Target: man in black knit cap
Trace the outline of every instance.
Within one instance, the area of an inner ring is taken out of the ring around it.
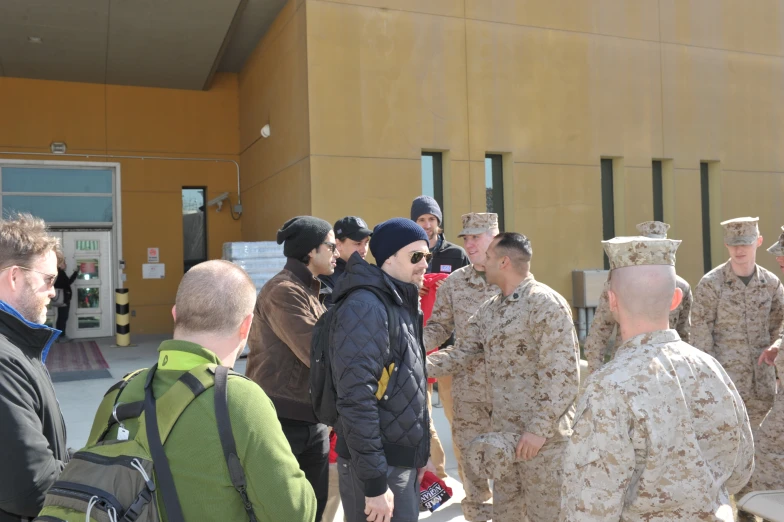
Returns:
[[[338,256],[332,226],[324,220],[309,216],[299,216],[287,221],[277,233],[277,244],[283,244],[287,262],[283,270],[265,284],[258,296],[249,341],[250,350],[246,375],[262,387],[274,404],[281,424],[292,450],[314,490],[317,501],[317,522],[321,519],[328,496],[328,468],[329,438],[327,426],[319,423],[313,410],[309,393],[309,372],[311,340],[314,324],[325,311],[319,301],[320,282],[317,277],[333,274]]]

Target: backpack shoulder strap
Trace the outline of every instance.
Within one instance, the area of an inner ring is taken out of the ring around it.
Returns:
[[[153,461],[155,475],[158,480],[167,520],[171,522],[184,522],[184,517],[177,493],[170,467],[164,451],[162,442],[159,432],[156,403],[153,393],[152,381],[157,367],[157,362],[149,371],[145,382],[144,419],[147,441]]]
[[[120,396],[132,379],[147,369],[140,369],[127,374],[119,381],[107,390],[98,408],[92,428],[87,442],[87,446],[91,446],[101,442],[108,432],[111,427],[116,421],[114,417],[116,407],[117,409]],[[136,411],[138,407],[138,413],[124,417],[129,418],[134,416],[138,417],[141,413],[141,402],[135,404],[133,411],[122,412],[127,415]],[[126,411],[128,405],[124,405],[118,407]]]
[[[241,497],[250,522],[258,521],[247,493],[246,476],[237,451],[231,423],[228,405],[228,378],[229,372],[228,368],[219,365],[215,369],[215,391],[214,400],[216,417],[220,439],[232,484]]]

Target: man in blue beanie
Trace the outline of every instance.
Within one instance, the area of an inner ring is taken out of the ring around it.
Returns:
[[[427,407],[425,353],[421,343],[422,325],[418,297],[431,256],[426,232],[412,220],[397,218],[376,225],[369,246],[377,265],[371,265],[355,252],[347,263],[344,274],[334,287],[333,298],[336,306],[331,343],[333,377],[337,393],[338,420],[335,427],[338,433],[337,447],[340,494],[347,522],[377,521],[412,522],[419,518],[419,483],[426,468],[433,471],[429,458],[429,415]]]

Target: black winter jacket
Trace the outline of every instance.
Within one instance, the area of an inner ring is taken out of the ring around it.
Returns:
[[[470,264],[469,258],[463,248],[447,241],[442,234],[439,237],[439,241],[436,246],[432,251],[433,257],[427,271],[429,273],[452,273],[457,270]]]
[[[65,425],[48,372],[41,357],[57,336],[57,330],[27,322],[12,308],[0,300],[0,463],[0,522],[15,522],[34,518],[42,508],[46,492],[58,478],[68,459]]]
[[[348,262],[345,273],[336,284],[333,296],[338,307],[331,337],[332,370],[338,397],[337,404],[339,417],[336,428],[338,432],[337,453],[343,457],[351,460],[364,484],[365,495],[371,497],[383,494],[387,488],[387,466],[418,468],[426,466],[430,451],[429,430],[430,419],[427,407],[425,352],[422,339],[422,316],[419,306],[417,286],[392,279],[379,268],[369,264],[355,253]],[[392,304],[399,307],[400,337],[397,346],[390,346],[388,318],[385,306],[372,291],[359,289],[347,294],[352,288],[372,286],[387,294]],[[387,388],[380,401],[375,396],[384,368],[389,368],[391,363],[396,364]]]
[[[323,275],[318,278],[323,283],[321,288],[319,297],[322,304],[328,309],[332,307],[333,303],[332,295],[336,283],[340,276],[344,273],[347,262],[340,258],[337,259],[335,270],[333,274],[329,275]]]

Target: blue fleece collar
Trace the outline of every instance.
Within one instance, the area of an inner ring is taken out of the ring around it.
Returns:
[[[10,314],[29,328],[39,330],[37,329],[42,329],[50,331],[54,333],[45,346],[42,352],[42,360],[44,363],[52,344],[62,333],[62,332],[54,328],[49,327],[45,325],[31,322],[26,319],[14,308],[0,299],[0,311]]]

